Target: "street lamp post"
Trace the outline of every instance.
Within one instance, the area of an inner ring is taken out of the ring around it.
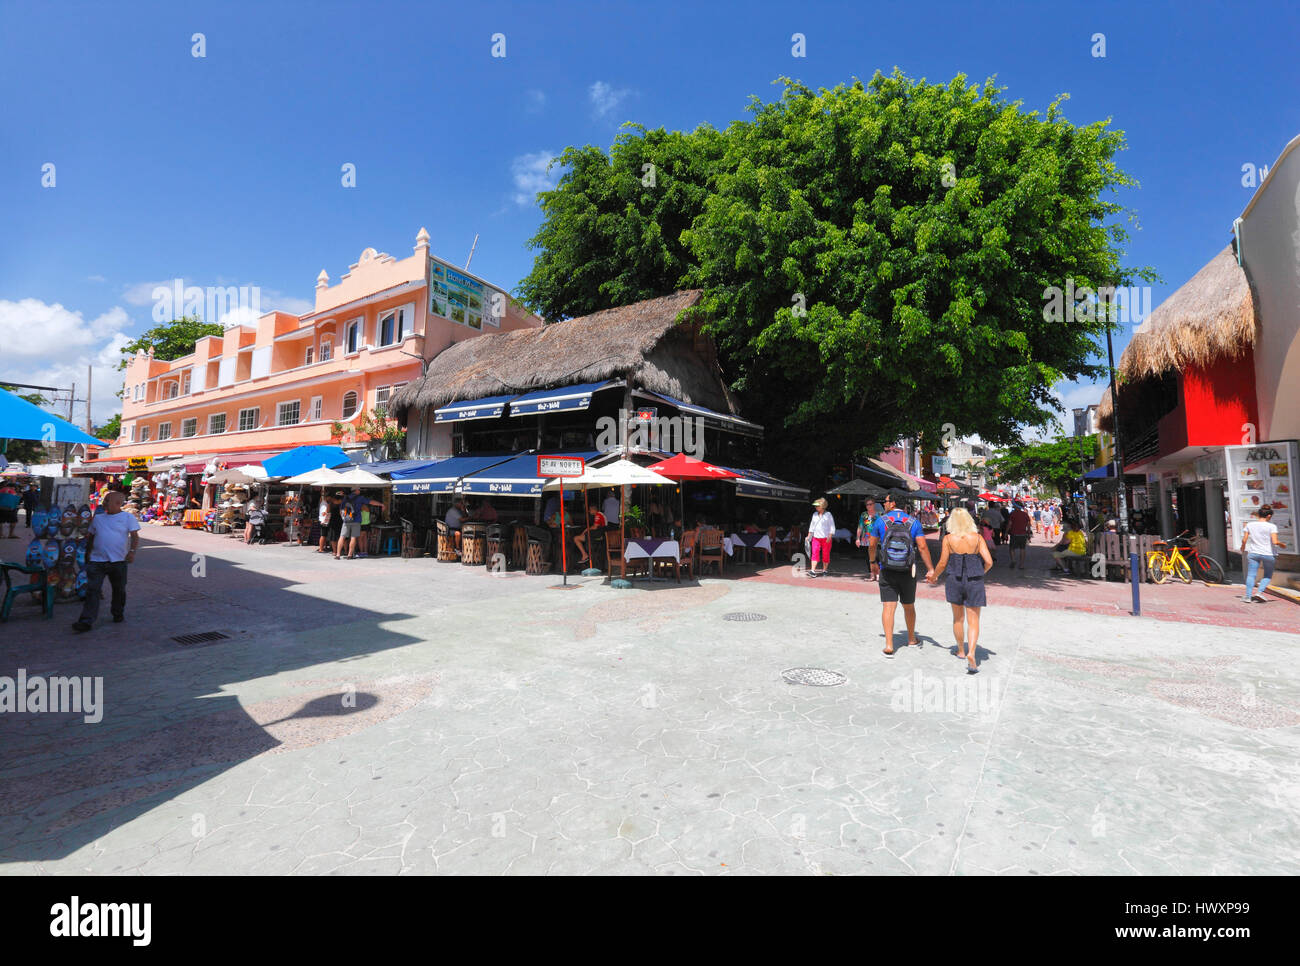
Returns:
[[[1120,425],[1120,411],[1117,382],[1114,364],[1113,342],[1108,319],[1106,336],[1113,418],[1113,446],[1112,461],[1113,471],[1118,488],[1117,493],[1118,524],[1120,533],[1128,534],[1128,518],[1126,497],[1123,476],[1123,456]]]

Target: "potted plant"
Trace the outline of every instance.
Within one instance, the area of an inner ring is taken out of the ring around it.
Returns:
[[[639,506],[632,506],[626,509],[624,516],[625,524],[631,537],[636,538],[644,537],[645,533],[645,520],[643,508]]]

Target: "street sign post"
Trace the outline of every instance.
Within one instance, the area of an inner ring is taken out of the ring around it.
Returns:
[[[564,478],[581,476],[585,471],[585,460],[580,457],[554,456],[538,455],[538,476],[545,478],[550,477],[559,479],[560,485],[559,513],[561,528],[562,585],[553,585],[553,588],[568,588],[567,579],[567,539],[566,535],[563,482]]]

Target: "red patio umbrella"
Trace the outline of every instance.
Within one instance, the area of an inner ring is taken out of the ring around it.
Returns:
[[[1004,498],[996,494],[988,492],[983,492],[979,494],[979,498],[987,501],[991,500],[1001,502],[1005,499]]]
[[[715,480],[739,478],[739,474],[692,457],[679,453],[670,458],[651,465],[647,468],[652,471],[681,483],[687,480]],[[679,494],[683,528],[685,527],[684,496],[679,485]]]

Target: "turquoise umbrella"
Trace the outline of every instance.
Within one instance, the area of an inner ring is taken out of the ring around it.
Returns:
[[[64,419],[46,412],[29,402],[6,390],[0,389],[0,439],[37,440],[45,443],[82,444],[104,447],[104,442],[86,433]]]

